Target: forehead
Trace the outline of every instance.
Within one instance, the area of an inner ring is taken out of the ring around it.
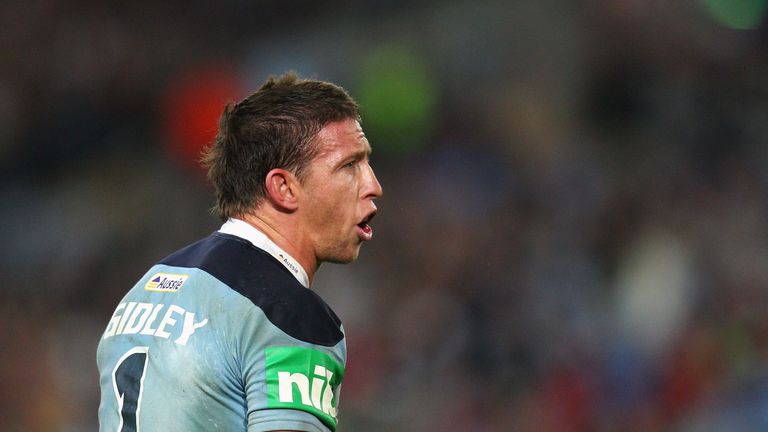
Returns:
[[[370,153],[371,149],[369,144],[358,121],[351,119],[329,123],[322,128],[316,135],[316,142],[318,146],[318,157],[332,157],[334,156],[343,157],[350,153],[363,152]]]

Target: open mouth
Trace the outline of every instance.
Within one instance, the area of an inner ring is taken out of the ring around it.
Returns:
[[[373,230],[369,223],[376,214],[375,211],[365,217],[361,222],[357,224],[358,232],[359,237],[364,241],[368,241],[372,239],[373,235]]]

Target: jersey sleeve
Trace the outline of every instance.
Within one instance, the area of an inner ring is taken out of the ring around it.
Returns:
[[[280,430],[291,430],[317,432],[336,431],[339,393],[344,373],[345,351],[343,340],[333,346],[317,345],[291,336],[269,319],[259,307],[251,305],[244,315],[248,317],[239,324],[239,341],[236,351],[239,355],[246,399],[248,432]]]

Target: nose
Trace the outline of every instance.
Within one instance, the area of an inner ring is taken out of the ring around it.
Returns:
[[[374,172],[372,167],[368,164],[366,164],[368,173],[366,181],[366,189],[364,194],[365,198],[376,199],[381,197],[383,193],[383,189],[376,176]]]

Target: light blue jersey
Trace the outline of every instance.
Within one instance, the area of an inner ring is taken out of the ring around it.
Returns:
[[[294,276],[273,257],[245,240],[231,235],[215,233],[210,236],[168,257],[150,269],[118,304],[99,343],[97,361],[100,375],[101,397],[99,412],[100,431],[184,432],[207,431],[249,431],[291,430],[323,432],[336,429],[340,385],[344,375],[346,348],[342,325],[338,318],[319,296],[299,283]]]

